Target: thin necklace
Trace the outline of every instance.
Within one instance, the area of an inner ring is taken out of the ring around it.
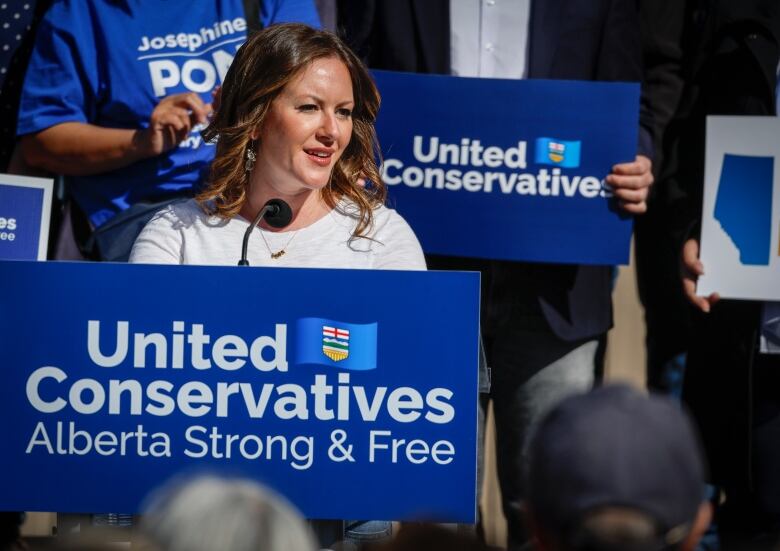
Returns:
[[[272,251],[265,236],[265,230],[259,227],[261,236],[270,255],[271,259],[275,260],[281,257],[286,254],[286,250],[290,244],[297,234],[298,230],[294,231],[292,235],[283,248],[276,252]]]

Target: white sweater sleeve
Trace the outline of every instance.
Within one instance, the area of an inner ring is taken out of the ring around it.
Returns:
[[[375,236],[377,241],[374,260],[372,267],[376,269],[401,270],[427,270],[426,263],[420,243],[408,223],[394,210],[387,209],[381,219],[376,221],[377,225]]]
[[[182,264],[183,235],[177,228],[176,222],[178,218],[175,214],[174,205],[169,205],[154,215],[141,232],[134,243],[129,259],[129,263],[158,264]]]

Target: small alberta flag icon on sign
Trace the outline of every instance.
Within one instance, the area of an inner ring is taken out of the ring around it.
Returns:
[[[326,325],[322,327],[322,349],[324,354],[333,361],[340,361],[346,359],[349,354],[349,330]]]
[[[340,369],[362,371],[376,369],[377,363],[378,323],[359,324],[330,319],[309,317],[298,319],[296,324],[294,356],[296,364],[311,364],[332,366]]]
[[[581,145],[581,141],[568,141],[545,137],[536,139],[536,147],[535,162],[538,164],[558,166],[566,168],[574,168],[579,167],[580,163]]]

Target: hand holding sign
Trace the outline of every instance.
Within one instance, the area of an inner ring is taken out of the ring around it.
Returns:
[[[641,214],[647,211],[646,200],[651,186],[654,180],[652,173],[652,161],[644,155],[637,155],[634,162],[618,164],[614,166],[611,174],[607,176],[606,181],[613,189],[614,196],[618,198],[623,209],[632,214]]]
[[[698,277],[704,274],[704,267],[702,263],[699,259],[699,242],[695,239],[689,239],[684,245],[682,253],[682,267],[683,271],[682,275],[683,287],[685,294],[689,301],[705,313],[709,313],[711,308],[720,298],[717,293],[713,293],[706,297],[698,296],[696,292]]]
[[[628,213],[644,212],[648,188],[652,181],[650,159],[641,156],[629,163],[617,164],[635,157],[637,145],[639,88],[637,84],[589,82],[465,78],[376,71],[375,75],[383,100],[376,127],[383,150],[382,174],[393,206],[410,222],[426,253],[505,260],[598,265],[628,263],[632,220]],[[416,98],[411,106],[408,97]]]

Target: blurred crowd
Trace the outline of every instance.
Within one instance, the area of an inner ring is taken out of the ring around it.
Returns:
[[[605,385],[595,390],[565,399],[545,415],[530,443],[528,469],[523,475],[528,485],[528,494],[521,520],[528,526],[532,548],[547,551],[598,551],[693,550],[712,519],[712,507],[705,497],[705,466],[699,443],[690,419],[671,398],[647,395],[624,385]],[[133,547],[150,551],[209,551],[219,549],[238,551],[313,551],[321,547],[307,522],[285,499],[254,481],[211,474],[199,474],[173,480],[147,498],[140,525],[128,538]],[[476,537],[450,525],[412,523],[403,525],[394,537],[358,542],[344,538],[329,545],[333,550],[416,551],[475,551],[491,549]],[[95,532],[85,535],[64,535],[52,543],[31,544],[33,548],[84,550],[113,548],[102,542],[106,535]],[[7,549],[26,549],[26,543],[6,538]]]

